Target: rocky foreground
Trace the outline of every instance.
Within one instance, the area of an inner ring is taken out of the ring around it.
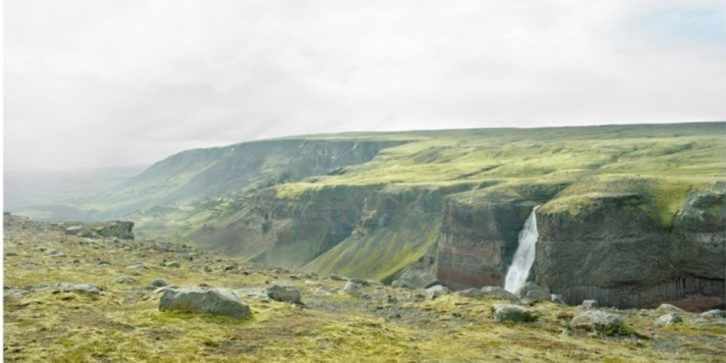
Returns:
[[[258,267],[239,259],[219,256],[187,246],[151,240],[135,240],[126,225],[86,226],[41,223],[6,215],[4,249],[4,353],[6,361],[174,361],[393,361],[418,362],[539,361],[675,361],[726,362],[726,312],[717,309],[704,313],[688,312],[667,304],[654,309],[621,310],[598,306],[598,301],[587,301],[579,306],[568,306],[530,286],[525,297],[514,296],[496,286],[452,292],[440,285],[425,290],[393,287],[376,282]]]

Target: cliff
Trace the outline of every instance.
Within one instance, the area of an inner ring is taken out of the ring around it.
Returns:
[[[574,303],[584,298],[595,298],[608,305],[640,306],[669,301],[696,309],[723,304],[725,224],[723,187],[726,176],[726,123],[614,126],[533,129],[492,129],[320,135],[246,143],[217,148],[186,151],[161,161],[117,189],[87,198],[79,207],[89,219],[126,219],[135,221],[138,237],[179,240],[229,255],[245,256],[256,263],[424,287],[436,281],[455,288],[501,285],[518,243],[517,236],[533,206],[542,205],[538,213],[540,236],[531,278]]]

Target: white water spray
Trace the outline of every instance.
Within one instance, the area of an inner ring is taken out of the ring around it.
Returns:
[[[536,218],[536,209],[540,206],[535,206],[532,211],[519,234],[519,244],[514,256],[512,263],[507,272],[504,288],[509,292],[516,293],[524,286],[535,258],[535,245],[539,236],[538,233]]]

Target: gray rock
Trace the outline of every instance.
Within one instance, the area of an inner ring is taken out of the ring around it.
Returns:
[[[270,299],[277,301],[294,303],[295,304],[301,304],[301,295],[300,290],[294,287],[289,286],[277,285],[273,285],[268,287],[266,291]]]
[[[423,257],[418,260],[418,261],[407,267],[403,271],[392,283],[392,286],[406,288],[424,288],[436,283],[435,263],[436,259],[433,255],[427,255]]]
[[[196,287],[187,287],[176,289],[166,289],[161,296],[159,306],[159,311],[173,311],[197,313],[206,313],[226,316],[239,319],[243,319],[251,315],[251,311],[249,307],[241,302],[239,297],[236,293],[229,289]]]
[[[582,304],[580,305],[585,309],[595,309],[599,308],[599,305],[597,300],[589,299],[587,300],[583,300]]]
[[[515,302],[520,299],[515,295],[501,287],[495,286],[486,286],[481,288],[483,296],[503,300],[507,300],[511,302]]]
[[[97,262],[97,265],[111,265],[110,261],[102,260]]]
[[[566,305],[566,301],[565,301],[563,296],[559,294],[551,294],[550,297],[550,301],[557,304]]]
[[[359,295],[364,286],[363,284],[357,281],[353,280],[348,280],[350,281],[347,281],[342,290],[345,293],[351,295]]]
[[[117,284],[118,283],[127,284],[134,283],[138,281],[138,279],[132,276],[124,275],[120,276],[116,279]]]
[[[101,236],[111,238],[111,237],[121,239],[134,239],[133,230],[134,223],[129,221],[115,221],[111,222],[105,223],[98,225],[94,225],[93,230],[95,233]]]
[[[656,323],[660,325],[666,325],[666,326],[679,323],[682,323],[683,321],[682,317],[678,313],[674,312],[660,316],[656,321]]]
[[[514,322],[526,322],[535,321],[537,318],[530,310],[521,306],[508,304],[498,304],[494,306],[494,312],[493,316],[496,321],[501,322],[507,321]]]
[[[65,229],[65,233],[71,235],[76,235],[80,234],[83,227],[79,225],[73,225],[75,226],[70,226],[66,228]]]
[[[14,250],[7,250],[6,248],[5,252],[5,256],[7,257],[18,256],[18,253]]]
[[[535,301],[550,301],[550,293],[547,289],[540,286],[535,283],[530,281],[525,284],[525,285],[518,293],[520,297]]]
[[[150,286],[156,288],[168,286],[169,284],[165,281],[161,279],[155,279],[157,280],[153,280],[149,285]]]
[[[180,267],[180,263],[176,261],[168,261],[170,262],[166,262],[162,265],[165,267],[178,268]]]
[[[147,269],[143,263],[135,263],[137,264],[133,264],[126,267],[126,269],[133,270]]]
[[[598,310],[588,310],[575,315],[570,322],[570,328],[599,333],[610,336],[615,335],[621,335],[625,333],[624,319],[620,315]]]
[[[481,289],[473,288],[469,288],[467,289],[461,290],[454,293],[455,295],[472,298],[476,298],[480,297],[484,294]]]
[[[726,310],[713,309],[700,314],[701,317],[707,319],[711,319],[726,318]]]
[[[446,295],[450,292],[448,288],[444,286],[440,285],[436,285],[426,289],[426,299],[429,300],[433,300],[440,296]]]

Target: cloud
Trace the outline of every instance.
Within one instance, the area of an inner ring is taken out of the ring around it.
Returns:
[[[5,5],[5,162],[8,169],[85,167],[149,163],[183,149],[287,135],[354,130],[392,130],[471,127],[524,126],[644,122],[670,122],[725,119],[726,48],[722,25],[726,7],[718,1],[626,1],[586,2],[557,0],[508,2],[496,1],[192,1],[8,0]]]

